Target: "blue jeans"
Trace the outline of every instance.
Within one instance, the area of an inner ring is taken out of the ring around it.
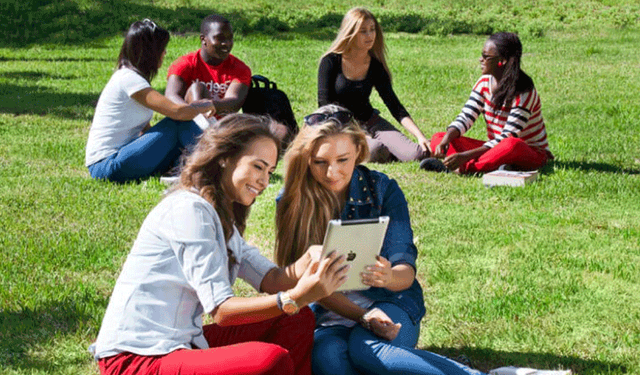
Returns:
[[[484,373],[465,366],[440,355],[426,351],[415,349],[419,335],[419,325],[414,325],[406,312],[392,303],[381,302],[373,305],[384,311],[394,322],[403,324],[399,333],[393,341],[388,341],[381,338],[359,325],[351,328],[342,326],[318,327],[315,332],[312,359],[312,367],[314,375],[344,374],[349,375],[374,374],[380,375],[391,374],[458,375],[480,375]]]
[[[167,117],[159,122],[145,133],[119,149],[116,153],[88,167],[91,176],[96,179],[102,179],[122,183],[133,180],[138,180],[159,172],[164,172],[174,165],[184,149],[190,149],[196,142],[198,137],[203,131],[192,121],[177,121]]]

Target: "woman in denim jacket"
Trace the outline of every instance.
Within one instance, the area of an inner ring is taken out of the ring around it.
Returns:
[[[322,243],[328,220],[336,218],[345,220],[390,216],[390,222],[380,255],[376,263],[362,273],[362,282],[372,287],[366,290],[336,293],[322,300],[314,306],[317,322],[312,360],[313,374],[381,374],[396,373],[433,374],[467,374],[476,372],[465,366],[433,353],[414,349],[419,337],[420,321],[425,313],[422,290],[415,277],[417,250],[414,243],[406,199],[397,183],[382,173],[370,170],[360,164],[368,158],[368,149],[365,136],[350,112],[340,106],[328,105],[305,117],[305,124],[285,155],[285,174],[284,191],[279,199],[276,219],[277,231],[276,261],[280,266],[294,263],[309,245]]]

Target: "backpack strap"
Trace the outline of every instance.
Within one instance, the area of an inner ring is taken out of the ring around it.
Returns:
[[[277,87],[276,83],[271,81],[267,78],[261,75],[253,75],[252,77],[252,81],[251,88],[259,88],[261,83],[263,84],[265,88],[270,89],[277,89]]]

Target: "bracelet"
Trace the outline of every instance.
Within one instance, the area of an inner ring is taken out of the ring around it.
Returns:
[[[371,326],[370,322],[364,319],[365,314],[360,319],[360,323],[365,329],[370,330],[371,330]]]
[[[378,308],[372,308],[368,310],[361,316],[360,320],[360,324],[365,328],[368,330],[371,330],[371,324],[367,319],[372,312]]]

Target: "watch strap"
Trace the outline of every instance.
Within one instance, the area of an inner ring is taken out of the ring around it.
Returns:
[[[282,311],[283,311],[282,294],[283,292],[281,291],[277,293],[276,297],[277,307]]]

